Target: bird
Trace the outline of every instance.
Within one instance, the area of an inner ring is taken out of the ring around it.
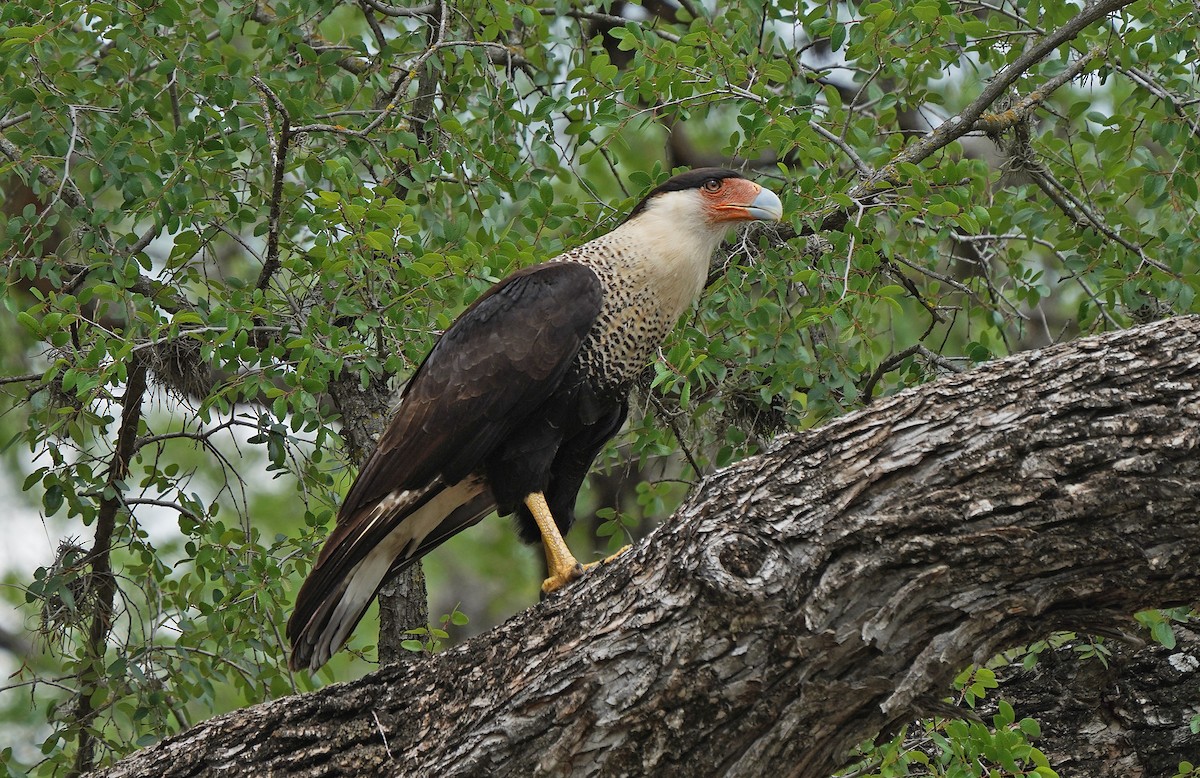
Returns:
[[[580,564],[562,539],[575,520],[575,499],[595,458],[625,422],[631,388],[675,325],[705,287],[712,258],[731,228],[753,221],[780,221],[784,210],[778,195],[733,170],[703,167],[678,173],[650,191],[615,229],[546,262],[515,271],[483,293],[446,329],[402,390],[396,411],[342,502],[335,525],[299,591],[287,629],[291,668],[317,670],[344,644],[383,584],[451,537],[492,513],[514,514],[517,532],[526,543],[542,543],[549,574],[541,586],[543,597],[556,592],[597,563]]]

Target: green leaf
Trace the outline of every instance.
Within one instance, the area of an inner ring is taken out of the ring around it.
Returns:
[[[939,2],[930,2],[927,0],[913,5],[910,10],[920,21],[927,23],[932,23],[941,17],[941,10]]]
[[[390,251],[393,247],[393,236],[389,233],[378,231],[369,231],[364,236],[365,242],[372,248],[379,251]]]
[[[1154,623],[1151,629],[1154,640],[1167,649],[1174,649],[1176,646],[1176,638],[1170,623],[1165,620]]]

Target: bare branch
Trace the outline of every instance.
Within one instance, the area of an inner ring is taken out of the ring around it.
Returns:
[[[148,505],[167,508],[188,517],[194,518],[198,518],[194,512],[173,501],[150,498],[123,498],[122,502],[125,506]]]
[[[978,118],[970,129],[996,135],[1023,121],[1055,91],[1078,76],[1100,53],[1099,48],[1094,48],[1075,61],[1060,73],[1049,80],[1036,90],[1027,95],[1010,108],[1000,113],[985,112]]]
[[[31,177],[35,178],[49,190],[57,190],[62,201],[73,208],[88,208],[87,203],[69,176],[64,176],[61,180],[62,187],[59,182],[49,170],[40,165],[26,162],[23,158],[20,149],[4,137],[0,136],[0,152],[27,172]]]
[[[987,110],[1030,68],[1065,42],[1070,40],[1096,21],[1130,4],[1134,0],[1098,0],[1087,5],[1073,18],[1057,29],[1033,42],[1025,52],[995,75],[979,95],[964,109],[940,124],[915,142],[908,145],[887,164],[850,189],[846,196],[857,203],[902,185],[900,164],[917,164],[969,132],[982,128],[977,126]],[[1058,74],[1017,104],[1026,113],[1043,102],[1050,93],[1069,81]],[[818,217],[817,231],[841,230],[850,218],[850,208],[836,208]],[[1095,56],[1090,53],[1073,64],[1081,70]],[[807,228],[795,234],[780,233],[783,240],[810,233],[814,228]]]
[[[122,404],[121,420],[113,453],[108,463],[108,473],[105,493],[111,495],[101,500],[95,523],[96,529],[93,546],[87,558],[94,584],[94,606],[85,646],[86,656],[80,675],[78,696],[74,713],[79,740],[74,765],[74,774],[90,771],[96,763],[96,742],[91,729],[92,719],[96,713],[92,701],[106,674],[105,658],[108,638],[112,625],[114,603],[117,587],[111,560],[112,543],[116,527],[117,512],[122,506],[121,492],[134,455],[137,434],[142,415],[143,400],[147,389],[147,368],[143,361],[135,357],[130,361]]]
[[[914,355],[919,354],[930,362],[950,372],[961,373],[965,369],[950,360],[930,350],[920,343],[916,343],[883,360],[871,375],[862,391],[863,400],[864,404],[870,404],[873,399],[873,390],[880,379],[906,359]]]
[[[366,5],[378,12],[388,16],[398,18],[424,16],[430,15],[437,11],[439,6],[436,4],[432,3],[411,8],[403,8],[382,2],[379,0],[360,0]]]
[[[1007,92],[1011,85],[1029,69],[1064,43],[1072,39],[1093,23],[1130,4],[1134,0],[1098,0],[1084,6],[1080,13],[1054,31],[1033,43],[1025,52],[995,75],[976,99],[960,112],[935,128],[917,142],[909,145],[890,163],[878,172],[872,180],[861,185],[866,190],[862,194],[895,187],[899,179],[898,164],[917,163],[972,130],[985,111]],[[1043,88],[1038,102],[1042,101],[1050,90]]]
[[[32,112],[28,111],[16,116],[0,120],[0,131],[21,123],[31,118]]]
[[[645,25],[635,20],[604,13],[579,9],[572,9],[563,13],[554,8],[544,8],[539,11],[543,16],[566,16],[570,18],[599,22],[616,27],[625,27],[628,23],[633,23],[643,27],[648,31],[665,40],[675,43],[680,42],[680,36],[661,29],[655,25]],[[655,15],[655,19],[661,18]]]
[[[28,374],[13,376],[8,376],[0,377],[0,385],[4,385],[16,383],[39,381],[43,378],[43,374],[37,373],[39,374]]]
[[[423,70],[424,65],[439,49],[456,46],[480,46],[506,49],[509,48],[495,43],[469,41],[445,41],[447,21],[444,7],[438,15],[438,26],[435,41],[404,70],[380,101],[384,107],[374,119],[365,126],[356,130],[329,124],[308,124],[295,127],[293,133],[297,135],[304,133],[323,132],[331,132],[361,138],[366,138],[393,114],[397,111],[400,105],[400,95],[404,93]]]
[[[1174,277],[1178,275],[1164,264],[1148,256],[1141,245],[1134,243],[1118,233],[1087,205],[1078,198],[1054,176],[1052,172],[1033,157],[1031,153],[1020,159],[1020,168],[1029,175],[1037,185],[1057,207],[1077,225],[1084,228],[1093,229],[1110,240],[1120,245],[1137,257],[1143,265],[1149,265]]]

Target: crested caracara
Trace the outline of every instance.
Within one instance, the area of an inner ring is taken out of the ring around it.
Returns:
[[[515,515],[519,533],[526,542],[543,542],[549,574],[541,589],[548,594],[581,575],[584,569],[561,539],[573,523],[575,498],[595,456],[625,421],[630,385],[704,286],[712,256],[730,228],[749,221],[781,219],[782,206],[778,196],[732,171],[707,167],[679,174],[652,190],[616,229],[543,264],[517,271],[485,292],[447,329],[404,388],[398,410],[344,500],[335,526],[299,593],[288,627],[292,668],[320,668],[346,640],[382,584],[453,535],[478,522],[492,511]]]

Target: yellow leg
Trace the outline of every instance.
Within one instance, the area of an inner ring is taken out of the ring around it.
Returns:
[[[583,575],[584,569],[568,548],[559,531],[542,493],[536,492],[526,496],[524,502],[536,521],[542,536],[548,570],[548,577],[543,583],[541,589],[543,594],[549,594]]]

